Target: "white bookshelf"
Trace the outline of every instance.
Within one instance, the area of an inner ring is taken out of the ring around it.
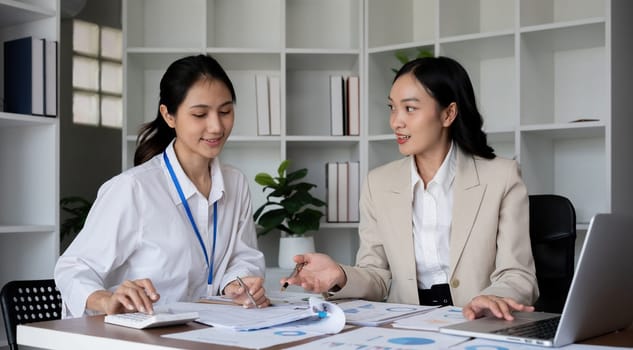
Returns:
[[[59,254],[59,119],[55,118],[7,113],[0,107],[0,161],[1,165],[0,194],[0,287],[10,280],[52,278],[54,265]],[[4,97],[4,41],[30,36],[54,40],[59,40],[59,0],[32,1],[0,0],[0,98]],[[0,333],[0,347],[7,345],[5,331]]]
[[[611,113],[613,107],[631,105],[624,98],[612,96],[612,77],[630,72],[629,64],[612,65],[612,52],[627,51],[613,44],[612,36],[631,33],[630,25],[611,21],[612,13],[632,13],[631,5],[624,1],[594,0],[479,0],[402,0],[388,3],[382,0],[366,0],[368,65],[367,63],[369,143],[369,168],[396,158],[391,151],[393,144],[385,134],[390,133],[385,117],[384,97],[388,92],[393,77],[388,68],[399,65],[393,54],[398,51],[415,52],[419,47],[456,59],[465,66],[472,80],[490,143],[500,156],[515,158],[520,162],[524,179],[530,194],[555,193],[569,197],[575,206],[579,227],[586,226],[594,213],[632,210],[631,199],[613,200],[621,193],[633,193],[630,182],[618,181],[616,188],[612,182],[615,167],[619,168],[617,177],[630,176],[633,159],[616,150],[631,146],[625,131],[611,128],[616,122],[630,128],[629,115]],[[622,83],[613,88],[631,92],[633,86],[624,79]],[[393,28],[392,16],[398,16],[399,25]],[[579,119],[597,119],[589,122],[572,122]]]
[[[221,156],[222,162],[237,166],[249,179],[255,209],[264,201],[264,194],[253,178],[259,172],[275,173],[282,159],[291,159],[291,169],[309,168],[307,180],[319,185],[313,193],[325,201],[325,164],[330,161],[360,160],[367,157],[362,136],[330,136],[330,75],[360,75],[363,69],[362,33],[363,15],[363,0],[329,0],[323,1],[299,0],[187,0],[178,3],[166,0],[123,0],[125,90],[124,94],[123,169],[132,167],[136,137],[140,125],[156,118],[159,79],[169,64],[179,57],[206,52],[216,58],[227,71],[235,87],[237,96],[235,126]],[[255,81],[255,75],[279,76],[281,92],[281,134],[276,136],[258,136]],[[342,261],[352,263],[357,247],[355,236],[357,224],[324,224],[321,231],[315,234],[317,250],[327,251]],[[276,240],[271,236],[260,239],[269,266],[277,266]],[[343,242],[332,241],[332,237],[342,237]]]
[[[400,157],[388,124],[387,97],[394,74],[390,69],[401,67],[393,53],[406,50],[411,58],[419,48],[456,58],[467,68],[472,79],[490,141],[498,155],[519,160],[530,193],[556,193],[568,196],[577,208],[579,225],[586,225],[593,213],[612,211],[611,170],[616,162],[632,162],[611,152],[624,137],[613,138],[612,129],[611,75],[618,74],[610,62],[612,29],[611,12],[630,5],[624,1],[594,0],[348,0],[186,0],[177,4],[167,0],[124,0],[125,70],[123,168],[131,167],[137,131],[141,123],[155,119],[158,81],[168,64],[180,56],[201,53],[213,54],[227,70],[237,89],[236,124],[221,158],[242,170],[250,180],[255,208],[265,199],[260,188],[253,180],[257,172],[274,172],[281,159],[291,159],[293,168],[308,167],[308,180],[317,184],[316,195],[325,199],[325,163],[331,161],[360,161],[362,179],[370,169]],[[360,136],[331,136],[329,118],[329,76],[334,74],[360,76],[361,126]],[[280,76],[281,85],[281,134],[277,136],[258,136],[255,97],[255,76],[259,74]],[[345,263],[353,263],[357,246],[357,224],[323,223],[321,231],[315,234],[317,250],[326,252]],[[270,266],[275,266],[277,253],[275,237],[260,238]],[[578,118],[597,118],[597,122],[569,123]]]

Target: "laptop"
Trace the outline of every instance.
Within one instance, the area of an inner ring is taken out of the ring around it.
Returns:
[[[538,312],[516,312],[514,321],[499,320],[493,317],[487,317],[439,328],[441,333],[513,342],[550,347],[558,347],[625,328],[631,325],[633,320],[633,217],[613,214],[597,214],[591,219],[562,314]],[[552,330],[549,335],[540,336],[536,334],[539,329],[548,327]]]

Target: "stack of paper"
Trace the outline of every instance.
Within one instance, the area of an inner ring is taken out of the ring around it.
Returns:
[[[276,306],[260,309],[244,309],[240,306],[234,304],[229,312],[233,315],[217,315],[212,321],[214,325],[222,325],[214,327],[185,332],[163,335],[164,337],[247,348],[258,349],[300,340],[325,334],[335,334],[341,331],[345,325],[345,316],[341,309],[334,304],[315,298],[311,298],[302,309],[295,306]],[[266,328],[255,329],[252,327],[259,327],[263,325],[263,320],[270,316],[274,316],[275,320],[270,323],[281,322],[280,312],[295,315],[301,313],[310,315],[294,322],[274,325]],[[230,305],[210,304],[202,304],[205,310],[216,313]],[[183,309],[193,308],[199,310],[201,304],[195,303],[179,303]],[[246,322],[252,324],[247,328],[255,330],[245,331],[237,331],[236,325],[243,326]],[[234,322],[248,311],[249,319]],[[211,320],[211,315],[203,316],[207,321]],[[201,315],[206,311],[198,311]]]

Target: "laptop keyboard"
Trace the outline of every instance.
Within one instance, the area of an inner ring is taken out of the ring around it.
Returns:
[[[521,325],[511,327],[495,331],[494,333],[497,334],[539,339],[553,339],[555,335],[560,319],[560,317],[550,318],[551,319],[540,320]]]

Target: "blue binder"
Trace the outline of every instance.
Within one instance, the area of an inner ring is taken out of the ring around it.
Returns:
[[[44,115],[44,96],[45,92],[44,77],[44,40],[31,37],[24,37],[26,38],[17,39],[4,42],[4,112],[38,115]]]

